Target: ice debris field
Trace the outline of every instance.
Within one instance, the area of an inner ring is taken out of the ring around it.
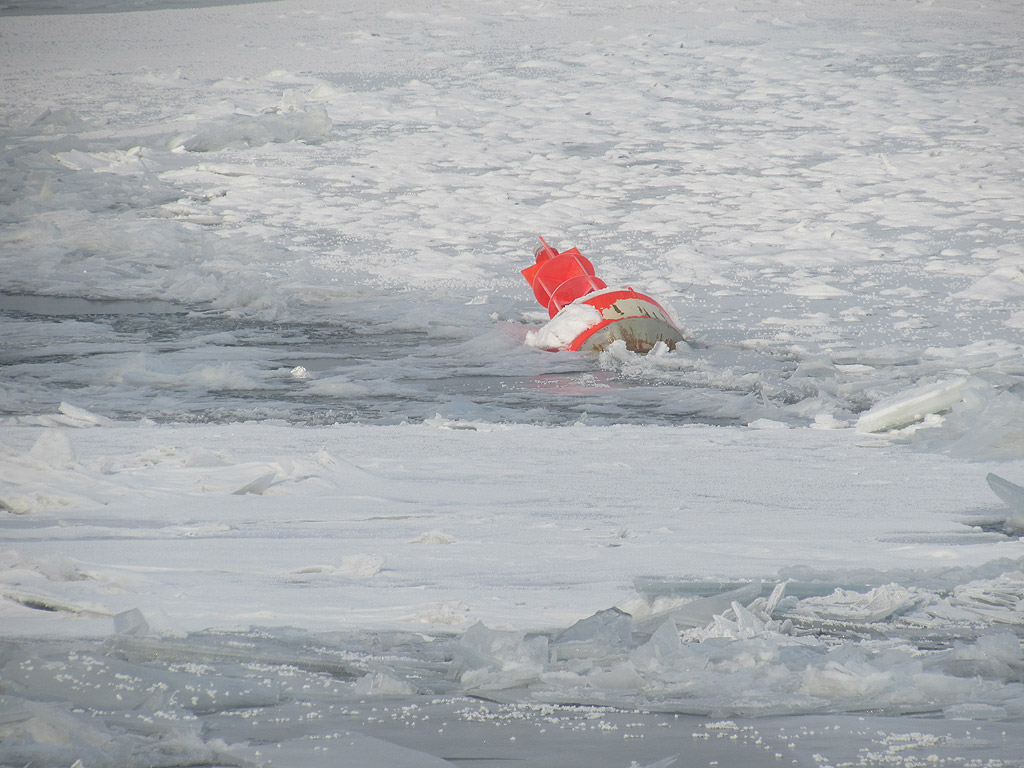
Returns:
[[[647,2],[411,2],[104,0],[6,0],[0,12],[0,766],[550,766],[554,767],[943,766],[998,768],[1024,765],[1024,114],[1024,17],[1016,0]],[[657,295],[684,331],[686,342],[638,356],[617,343],[599,354],[543,351],[544,313],[521,276],[540,233],[560,251],[576,245],[608,283]]]

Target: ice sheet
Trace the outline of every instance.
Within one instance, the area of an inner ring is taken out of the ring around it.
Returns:
[[[134,0],[64,4],[40,0],[0,8],[0,506],[0,763],[15,765],[479,765],[738,765],[1020,765],[1022,559],[1017,488],[1024,480],[1021,210],[1021,14],[1010,0],[969,7],[897,0],[883,4],[743,0],[734,7],[687,3],[418,3],[303,0],[237,4]],[[518,273],[540,232],[561,248],[577,245],[607,280],[657,296],[687,330],[688,347],[639,356],[614,348],[595,358],[528,347],[544,322]]]

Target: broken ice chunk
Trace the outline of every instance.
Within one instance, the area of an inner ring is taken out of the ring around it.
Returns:
[[[631,615],[614,607],[596,613],[577,622],[568,628],[554,634],[551,638],[552,657],[562,659],[589,657],[606,654],[626,647],[630,644],[633,630],[633,620]]]
[[[149,633],[149,627],[141,611],[137,608],[135,608],[116,614],[113,618],[114,622],[115,632],[119,634],[132,635],[145,635]]]
[[[854,622],[868,624],[884,621],[895,615],[909,611],[924,601],[928,597],[922,589],[891,583],[870,590],[864,593],[838,588],[830,595],[819,597],[810,597],[802,600],[793,612],[793,616],[822,620]]]
[[[658,612],[643,620],[640,630],[649,631],[669,617],[681,628],[699,628],[707,626],[716,616],[725,612],[731,608],[733,602],[738,602],[745,605],[759,597],[762,589],[762,582],[753,582],[716,595],[699,598],[666,612]]]
[[[262,475],[254,480],[233,491],[233,495],[244,495],[249,494],[262,495],[271,485],[276,478],[277,473],[272,471]]]
[[[978,527],[985,531],[996,532],[1009,536],[1024,536],[1024,488],[990,472],[986,478],[989,485],[996,494],[1007,506],[1009,510],[994,510],[987,514],[983,513],[962,521],[967,525]]]
[[[113,617],[115,633],[124,636],[134,636],[138,637],[149,636],[168,638],[181,638],[188,636],[165,611],[158,607],[151,607],[143,611],[138,608],[134,608],[117,614]]]
[[[394,696],[415,694],[415,690],[408,682],[397,679],[383,672],[367,674],[356,683],[355,694],[369,696]]]
[[[859,417],[856,427],[858,432],[867,433],[880,432],[900,428],[921,420],[926,416],[944,411],[961,401],[965,389],[971,380],[969,377],[960,377],[952,380],[915,387],[877,404]]]
[[[937,660],[937,664],[945,673],[959,677],[968,678],[978,677],[1014,683],[1020,680],[1024,671],[1024,652],[1020,639],[1008,632],[979,637],[974,643],[956,643],[952,649]]]
[[[467,630],[460,639],[455,650],[455,664],[463,669],[475,669],[485,667],[500,667],[520,663],[534,663],[543,664],[547,657],[547,638],[539,637],[527,640],[522,632],[490,629],[480,621]]]
[[[59,406],[59,410],[62,416],[55,418],[61,423],[67,426],[76,427],[84,427],[105,426],[113,424],[112,420],[103,416],[93,413],[85,409],[72,405],[66,402],[61,402]]]
[[[1013,510],[1018,513],[1024,514],[1024,488],[1005,479],[993,473],[989,473],[986,478],[988,483],[997,496]]]
[[[622,691],[638,691],[644,686],[643,678],[639,675],[630,659],[615,662],[607,671],[601,667],[596,667],[589,671],[586,676],[587,684],[595,688]]]
[[[463,685],[472,690],[500,690],[524,686],[535,680],[543,671],[548,657],[548,645],[547,638],[540,636],[528,638],[522,632],[493,630],[478,622],[466,631],[455,648],[453,667]]]
[[[186,134],[174,136],[167,147],[173,151],[200,152],[211,152],[229,148],[259,147],[272,142],[278,143],[296,141],[315,143],[323,140],[331,131],[332,123],[323,107],[315,106],[300,110],[251,116],[236,114],[222,120],[210,122],[191,135]]]
[[[668,619],[657,629],[648,641],[632,652],[630,656],[635,668],[644,671],[655,671],[666,665],[682,651],[682,645],[678,629],[672,620]]]

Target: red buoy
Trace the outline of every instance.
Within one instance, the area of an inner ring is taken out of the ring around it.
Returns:
[[[535,251],[536,263],[522,270],[523,276],[532,287],[537,301],[548,310],[550,320],[537,332],[528,337],[528,341],[549,350],[601,351],[620,338],[632,352],[646,353],[661,341],[671,349],[684,338],[668,313],[657,301],[630,288],[609,289],[606,283],[595,275],[594,266],[574,247],[562,252],[557,251],[540,238],[541,244]]]

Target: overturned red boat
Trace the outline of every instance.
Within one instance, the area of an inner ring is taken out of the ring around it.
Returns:
[[[605,282],[596,276],[593,264],[574,247],[562,252],[555,251],[541,236],[541,243],[535,251],[536,263],[521,272],[532,288],[537,301],[548,310],[551,319],[538,331],[528,336],[528,343],[550,350],[601,351],[620,338],[630,351],[645,354],[661,342],[671,349],[683,340],[683,335],[666,310],[655,300],[630,288],[609,288]]]

